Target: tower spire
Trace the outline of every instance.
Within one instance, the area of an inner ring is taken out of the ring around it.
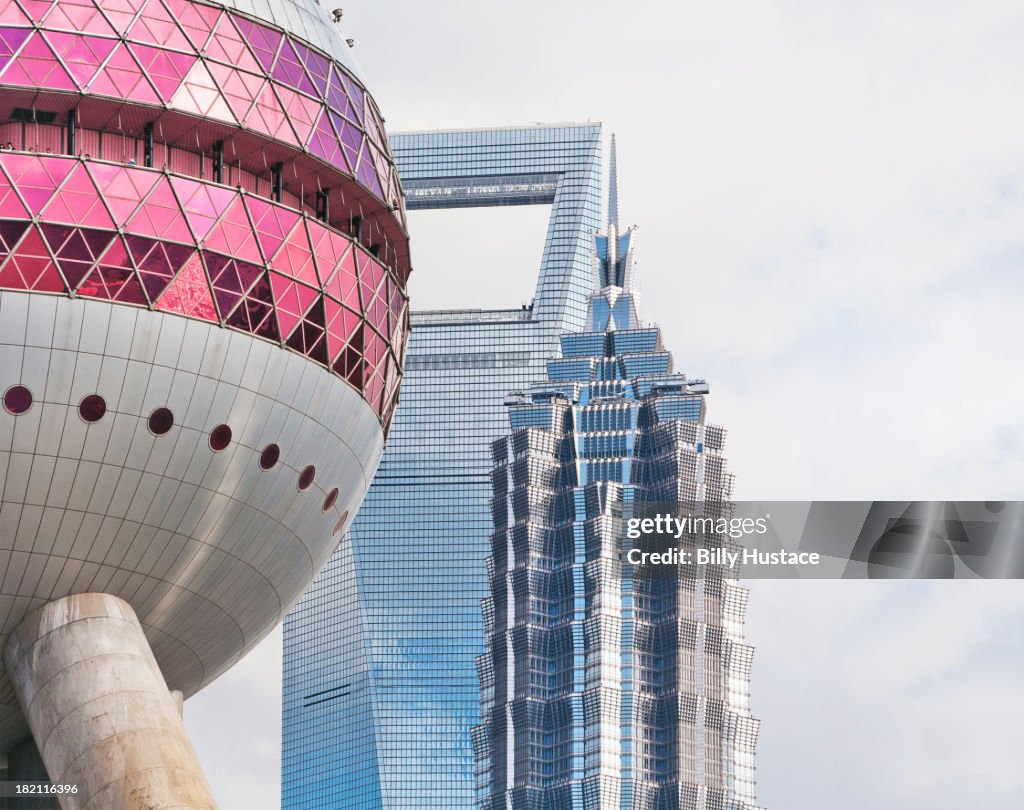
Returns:
[[[609,194],[608,209],[608,220],[609,226],[615,226],[616,230],[618,229],[618,210],[617,185],[616,145],[614,132],[611,137]]]

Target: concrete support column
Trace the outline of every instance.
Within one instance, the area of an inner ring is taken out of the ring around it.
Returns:
[[[5,664],[51,780],[59,784],[78,784],[78,793],[60,798],[63,810],[216,810],[211,792],[183,726],[178,703],[169,691],[133,610],[125,601],[106,594],[80,594],[56,600],[29,614],[8,640],[4,653]]]

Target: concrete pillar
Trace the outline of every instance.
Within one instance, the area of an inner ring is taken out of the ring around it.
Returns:
[[[177,703],[170,693],[132,608],[126,602],[107,594],[80,594],[56,600],[29,614],[9,638],[3,659],[47,770],[53,783],[78,785],[78,793],[61,797],[62,810],[215,810],[216,805],[182,723]]]

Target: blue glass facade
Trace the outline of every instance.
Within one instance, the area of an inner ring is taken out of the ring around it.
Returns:
[[[600,225],[600,124],[570,124],[550,127],[398,134],[391,141],[410,209],[551,203],[552,208],[535,297],[528,310],[415,312],[401,396],[381,466],[351,531],[324,572],[286,619],[283,736],[283,807],[288,810],[389,808],[472,808],[476,773],[470,730],[480,722],[476,658],[486,649],[480,602],[489,592],[486,563],[492,534],[490,443],[507,425],[504,403],[508,391],[525,388],[544,373],[547,360],[558,355],[560,334],[583,328],[592,282],[593,235]]]
[[[548,361],[546,377],[508,397],[509,433],[492,444],[493,531],[488,565],[491,593],[483,602],[488,649],[479,659],[482,722],[474,730],[479,810],[752,810],[754,799],[754,753],[758,724],[749,711],[749,673],[753,650],[744,643],[743,625],[747,593],[730,574],[719,571],[699,577],[682,565],[659,577],[638,575],[624,560],[623,521],[648,505],[677,504],[710,517],[728,514],[732,483],[723,458],[724,430],[705,422],[707,383],[675,373],[658,329],[640,325],[631,289],[633,230],[619,237],[613,218],[606,235],[596,236],[595,286],[584,331],[562,336],[561,358]],[[613,190],[609,211],[618,211]]]

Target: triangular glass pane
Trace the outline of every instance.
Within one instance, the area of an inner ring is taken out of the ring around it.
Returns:
[[[348,168],[341,153],[341,146],[336,133],[331,123],[329,110],[323,108],[318,122],[308,144],[308,148],[312,154],[321,158],[328,163],[339,168],[343,171],[348,172]]]
[[[211,293],[208,281],[198,254],[193,252],[180,271],[157,302],[157,306],[160,310],[175,312],[190,317],[198,318],[217,323],[218,317]]]
[[[16,58],[10,60],[2,75],[3,84],[33,87],[44,87],[49,90],[75,90],[79,89],[72,78],[62,66],[41,34],[37,32],[26,43]]]
[[[355,118],[351,105],[342,80],[340,77],[341,69],[334,65],[331,71],[326,94],[326,99],[331,108],[338,114],[346,117],[351,120]]]
[[[109,36],[116,34],[94,3],[90,0],[60,0],[46,18],[45,25],[47,29],[57,29]]]
[[[197,60],[171,100],[171,105],[179,110],[196,114],[202,117],[237,123],[229,105],[222,95],[203,61]]]
[[[313,258],[305,228],[302,219],[274,256],[270,263],[273,269],[315,287],[319,287],[320,283],[316,273]]]
[[[148,301],[123,243],[118,238],[101,259],[96,267],[80,285],[77,291],[78,295],[141,305],[147,305]]]
[[[155,188],[144,201],[138,210],[126,224],[125,229],[131,233],[182,242],[192,242],[192,237],[167,178],[161,177]]]
[[[268,262],[275,254],[282,243],[290,232],[301,219],[299,215],[282,207],[247,194],[245,200],[263,251],[263,255]]]
[[[121,224],[127,221],[130,216],[140,205],[140,201],[146,197],[153,186],[161,180],[161,176],[151,172],[134,170],[102,163],[87,163],[88,170],[100,191],[101,198],[106,204],[115,223]]]
[[[345,345],[354,334],[361,321],[359,315],[329,298],[324,298],[324,304],[326,313],[327,327],[328,353],[332,362],[337,359],[340,352]]]
[[[264,275],[264,271],[261,267],[208,251],[204,251],[203,257],[220,313],[224,317],[231,313],[247,291],[253,287]]]
[[[160,0],[150,0],[127,34],[129,40],[157,45],[166,48],[189,52],[195,50],[184,34]]]
[[[268,81],[259,96],[249,113],[245,123],[247,127],[293,145],[297,144],[297,140],[289,123],[283,107],[274,91],[273,84]]]
[[[78,162],[70,159],[48,158],[44,159],[33,155],[20,155],[4,154],[3,162],[11,181],[17,188],[26,204],[30,214],[34,215],[40,213],[62,182]]]
[[[325,96],[330,70],[330,64],[324,56],[298,42],[293,41],[292,44],[297,54],[305,67],[307,72],[315,87],[317,95],[322,98]]]
[[[188,36],[195,50],[202,51],[207,43],[208,39],[220,13],[219,9],[186,0],[164,0],[171,14]]]
[[[145,4],[146,0],[103,0],[100,4],[101,10],[116,31],[121,32],[126,31],[138,12]]]
[[[202,242],[206,237],[220,216],[229,206],[238,194],[235,190],[221,187],[177,177],[171,177],[171,183],[186,216],[196,242]]]
[[[309,78],[306,74],[301,61],[290,40],[285,38],[281,46],[280,52],[271,76],[277,81],[288,86],[315,96],[316,92]]]
[[[131,43],[129,47],[144,71],[164,101],[169,101],[175,94],[185,76],[188,74],[196,60],[194,55],[176,52],[141,44]]]
[[[237,28],[256,56],[267,74],[271,73],[282,35],[278,32],[260,25],[245,18],[235,16],[233,19]]]
[[[238,197],[231,205],[207,236],[204,246],[208,249],[240,258],[246,261],[262,264],[263,259],[241,197]]]
[[[228,66],[215,63],[208,63],[211,74],[220,87],[236,118],[241,121],[245,119],[249,110],[258,96],[266,80],[261,77]]]
[[[0,220],[0,250],[5,254],[10,252],[25,233],[30,223],[25,221],[12,221]]]
[[[304,145],[312,130],[319,112],[322,108],[318,102],[285,87],[277,87],[277,94],[284,108],[288,119],[294,129],[300,145]]]
[[[337,265],[352,243],[347,239],[336,232],[314,221],[309,221],[308,225],[310,240],[317,267],[317,273],[320,280],[320,286],[326,287],[327,280],[331,278]]]
[[[273,307],[269,281],[264,272],[261,277],[229,316],[226,322],[229,326],[276,341],[279,337]]]
[[[254,72],[263,73],[263,69],[233,24],[229,14],[224,14],[218,22],[213,35],[207,45],[206,52],[206,57],[243,70]]]
[[[101,200],[98,192],[85,166],[81,164],[71,173],[58,193],[53,196],[43,212],[44,219],[51,222],[64,222],[96,228],[114,228],[115,224]]]
[[[289,338],[286,345],[296,351],[322,364],[327,365],[327,343],[323,324],[324,318],[324,309],[321,301],[317,301],[310,309],[305,317]]]
[[[7,25],[28,25],[32,22],[16,3],[10,2],[0,4],[0,24]],[[2,56],[2,48],[0,48],[0,56]]]
[[[65,292],[65,285],[38,231],[33,227],[25,236],[14,253],[9,256],[6,263],[0,271],[0,287],[53,292]]]
[[[160,102],[161,98],[146,78],[145,73],[136,61],[127,45],[121,43],[99,73],[94,77],[89,86],[89,92],[93,95],[107,96],[151,104]]]

